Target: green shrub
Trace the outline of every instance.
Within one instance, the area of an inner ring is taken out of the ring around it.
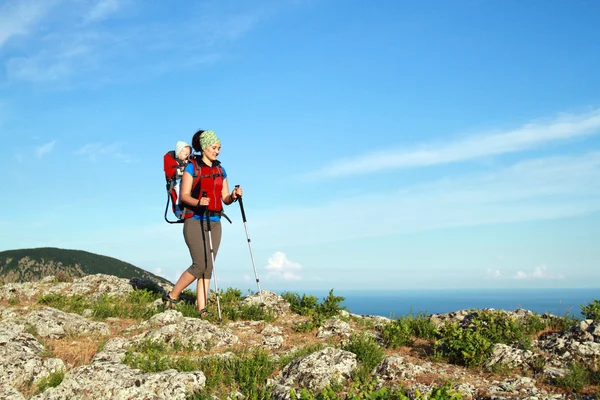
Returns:
[[[53,388],[58,386],[64,379],[65,372],[63,369],[53,372],[46,376],[41,378],[38,382],[36,386],[35,394],[39,394],[45,391],[49,388]]]
[[[581,306],[581,313],[585,319],[600,320],[600,303],[598,300],[594,299],[589,303],[585,306]]]
[[[341,296],[335,296],[333,293],[333,289],[331,289],[327,297],[323,299],[321,303],[316,306],[316,312],[326,317],[331,317],[337,315],[340,311],[346,308],[339,305],[346,299]]]
[[[529,322],[521,323],[516,319],[502,311],[492,311],[484,310],[474,312],[468,326],[463,328],[459,327],[457,323],[446,323],[439,333],[435,346],[435,351],[452,362],[469,366],[481,366],[489,355],[494,344],[501,343],[520,348],[527,349],[531,347],[531,333],[543,325],[535,319],[528,320]]]
[[[569,365],[569,371],[564,377],[560,377],[556,379],[556,385],[563,388],[576,392],[580,391],[584,388],[586,384],[590,383],[590,373],[586,367],[581,364],[577,363],[573,363]]]
[[[323,299],[321,303],[318,303],[317,298],[311,295],[303,295],[301,296],[296,293],[286,292],[282,293],[282,297],[290,304],[292,311],[300,315],[311,316],[311,320],[295,325],[294,330],[298,332],[307,332],[321,327],[326,319],[338,315],[340,311],[346,309],[340,305],[346,298],[339,296],[335,296],[332,289],[327,297]]]
[[[365,367],[369,371],[376,367],[383,359],[384,355],[384,351],[371,335],[364,332],[359,334],[352,334],[349,341],[346,344],[342,345],[342,349],[353,353],[357,356],[357,361]]]
[[[386,347],[396,349],[402,346],[407,346],[413,344],[412,330],[409,321],[403,317],[385,325],[381,329],[382,338]]]
[[[124,298],[104,295],[96,298],[82,295],[68,296],[60,294],[49,294],[38,297],[38,303],[62,310],[62,311],[80,314],[85,310],[89,309],[93,311],[93,318],[98,319],[105,319],[110,317],[123,318],[133,318],[139,320],[147,319],[162,310],[150,305],[159,295],[143,290],[134,290]]]
[[[292,312],[305,316],[312,315],[314,312],[318,303],[317,297],[310,295],[303,294],[301,298],[299,294],[291,292],[283,292],[281,295],[283,299],[289,303],[291,308]]]
[[[269,354],[263,350],[244,351],[230,357],[205,357],[201,358],[190,356],[181,356],[176,353],[182,349],[179,345],[169,348],[162,343],[150,341],[145,341],[134,346],[127,351],[122,361],[125,365],[148,372],[158,372],[173,369],[183,372],[201,370],[205,374],[206,382],[203,392],[212,396],[221,394],[225,391],[231,389],[239,391],[244,394],[245,398],[262,398],[269,390],[266,384],[267,377],[271,375],[278,364],[270,358]],[[189,398],[207,398],[200,393],[192,393]]]

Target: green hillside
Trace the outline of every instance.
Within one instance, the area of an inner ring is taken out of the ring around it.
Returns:
[[[157,282],[172,283],[165,279],[133,265],[114,258],[79,250],[73,250],[47,247],[49,248],[35,248],[11,250],[0,252],[0,280],[5,283],[12,282],[19,282],[36,281],[51,275],[72,278],[101,273],[116,276],[122,278],[149,278]]]

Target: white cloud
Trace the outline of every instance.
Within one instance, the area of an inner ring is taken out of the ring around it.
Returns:
[[[472,172],[456,177],[407,186],[386,187],[383,192],[374,192],[353,197],[348,196],[318,205],[281,208],[272,207],[255,212],[256,220],[253,231],[257,241],[269,241],[274,246],[285,246],[303,244],[326,243],[331,241],[384,236],[434,229],[562,218],[586,215],[600,210],[600,151],[574,156],[541,158],[523,162],[492,172],[482,173]],[[377,211],[367,225],[356,221],[357,205],[365,204]],[[319,221],[317,230],[307,221]]]
[[[45,144],[41,146],[37,146],[35,149],[35,154],[37,158],[40,158],[49,153],[53,150],[55,145],[56,141],[52,141],[50,142]]]
[[[493,279],[498,279],[502,277],[502,275],[500,271],[496,269],[497,270],[488,269],[487,274],[486,274],[488,278]]]
[[[8,1],[0,6],[0,48],[9,40],[14,36],[21,35],[26,35],[30,33],[38,22],[56,2],[51,0],[39,1],[30,1],[23,0],[19,1]]]
[[[114,13],[120,9],[121,5],[118,0],[98,0],[94,5],[87,15],[85,19],[86,22],[90,22],[97,21],[105,19],[110,15]]]
[[[217,62],[223,57],[220,46],[227,42],[238,40],[281,8],[277,1],[270,6],[251,4],[246,7],[231,8],[217,3],[201,3],[191,6],[187,12],[174,14],[172,19],[166,20],[154,14],[144,15],[145,8],[138,8],[136,13],[127,14],[127,24],[118,24],[109,27],[94,23],[111,17],[128,6],[131,0],[106,0],[82,1],[49,0],[41,2],[21,2],[31,7],[5,6],[6,14],[0,7],[0,44],[17,34],[29,34],[28,42],[22,44],[22,50],[6,60],[6,74],[10,82],[34,82],[69,83],[74,79],[84,79],[92,86],[123,80],[142,79]],[[32,28],[44,13],[32,10],[47,10],[48,6],[40,6],[36,3],[47,4],[65,2],[64,12],[56,13],[61,18],[43,35],[36,35]]]
[[[512,277],[515,279],[520,279],[518,280],[527,279],[537,279],[542,280],[565,279],[564,275],[560,274],[553,274],[548,272],[546,265],[542,265],[535,268],[533,272],[528,273],[523,271],[519,271]]]
[[[374,152],[353,158],[336,161],[316,171],[311,172],[304,176],[305,179],[322,179],[352,176],[396,169],[426,166],[451,163],[479,158],[487,156],[523,151],[540,147],[550,142],[600,133],[600,110],[595,110],[587,114],[577,115],[569,115],[565,114],[546,124],[527,124],[520,128],[504,132],[478,135],[439,145],[424,145],[420,148],[409,150],[397,150]]]
[[[133,162],[134,158],[130,155],[119,151],[120,145],[115,143],[106,145],[101,142],[95,142],[86,144],[82,147],[74,152],[74,155],[81,156],[86,158],[90,161],[95,162],[99,157],[104,156],[110,156],[118,159],[126,163]]]
[[[300,264],[290,261],[286,257],[285,253],[281,252],[275,252],[268,260],[268,264],[264,267],[268,272],[267,277],[273,279],[282,279],[287,281],[292,280],[300,280],[302,279],[298,273],[302,268]]]

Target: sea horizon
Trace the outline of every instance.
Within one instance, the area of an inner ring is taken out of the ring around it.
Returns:
[[[518,309],[525,309],[541,314],[547,313],[559,316],[571,315],[577,317],[581,317],[581,308],[594,300],[600,300],[600,288],[505,288],[503,289],[409,289],[387,290],[334,290],[333,295],[345,297],[341,305],[354,314],[390,317],[397,317],[422,313],[429,314],[440,314],[467,309],[477,309],[490,308],[511,311]],[[296,293],[316,296],[320,302],[329,294],[328,290],[314,290],[312,291],[297,291]]]

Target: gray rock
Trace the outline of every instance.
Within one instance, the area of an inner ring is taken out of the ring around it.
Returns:
[[[268,324],[262,329],[261,333],[263,336],[262,345],[270,349],[277,349],[281,347],[284,342],[284,338],[282,335],[282,330],[278,327]]]
[[[170,346],[174,346],[178,345],[187,348],[199,350],[216,347],[229,346],[240,342],[238,337],[228,328],[220,328],[207,321],[193,318],[186,318],[181,322],[167,325],[151,331],[139,335],[134,338],[134,344],[144,340],[149,340],[155,342],[160,342]]]
[[[137,325],[133,325],[125,331],[129,332],[141,330],[147,330],[162,327],[169,325],[182,323],[185,319],[182,313],[173,309],[169,309],[164,311],[164,312],[153,315],[151,318]]]
[[[0,322],[0,387],[10,388],[9,387],[17,388],[27,385],[31,383],[35,384],[42,378],[47,376],[52,373],[66,369],[63,361],[57,358],[51,358],[45,357],[44,350],[44,346],[40,343],[30,334],[26,332],[27,329],[25,325],[17,324],[6,321]]]
[[[377,366],[376,371],[377,376],[381,378],[384,381],[393,381],[399,379],[410,379],[420,374],[434,372],[431,368],[415,365],[404,361],[404,358],[398,355],[392,355],[387,357]]]
[[[261,292],[264,302],[264,306],[275,313],[276,316],[280,316],[290,312],[290,304],[286,301],[280,296],[273,292],[262,290]],[[257,305],[261,304],[260,294],[256,293],[248,296],[243,299],[242,302],[243,305]]]
[[[115,276],[102,274],[94,274],[75,279],[63,292],[67,295],[86,295],[95,298],[105,295],[109,296],[124,297],[134,290],[130,284],[128,279],[123,278],[119,278]]]
[[[97,400],[116,399],[114,400],[137,399],[149,400],[154,399],[178,399],[185,400],[189,394],[203,389],[206,379],[201,371],[182,373],[172,370],[155,373],[148,373],[119,364],[107,363],[95,363],[95,364],[79,367],[67,373],[59,386],[47,390],[41,394],[31,398],[35,400],[59,400],[76,399]]]
[[[1,387],[0,385],[0,399],[7,400],[24,400],[26,399],[20,392],[15,389],[14,388],[2,385]]]
[[[334,336],[339,336],[344,338],[348,338],[351,336],[352,330],[349,324],[338,317],[334,317],[326,320],[323,324],[319,329],[317,335],[318,338],[326,338]]]
[[[343,381],[350,378],[352,370],[356,368],[357,364],[356,355],[350,352],[338,349],[330,348],[326,348],[304,357],[297,359],[286,365],[274,379],[274,384],[281,385],[285,387],[299,386],[316,392],[333,383]]]
[[[101,362],[108,363],[120,363],[129,348],[131,347],[132,343],[130,340],[123,338],[112,338],[103,345],[102,351],[95,354],[90,363],[97,363]]]
[[[36,331],[39,336],[50,338],[60,338],[69,335],[77,336],[88,335],[110,335],[110,329],[106,323],[102,322],[91,321],[77,314],[68,313],[49,307],[41,307],[33,311],[26,316],[26,320]]]
[[[484,365],[486,368],[490,368],[495,365],[504,365],[513,368],[524,365],[529,360],[533,358],[535,354],[531,351],[518,349],[507,345],[498,343],[493,345],[491,355],[486,361]]]

